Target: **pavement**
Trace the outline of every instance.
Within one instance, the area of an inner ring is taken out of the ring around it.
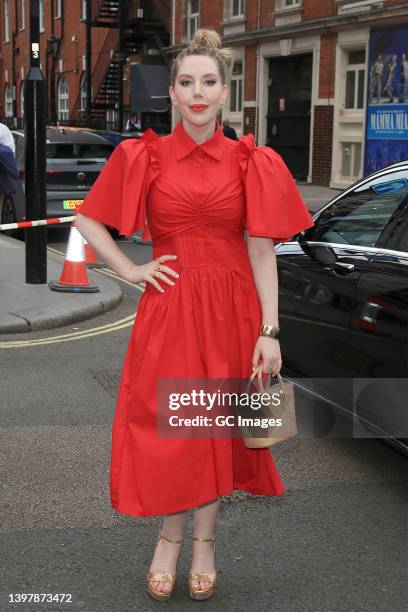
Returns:
[[[51,290],[47,284],[30,284],[25,282],[25,243],[21,241],[0,234],[0,334],[10,334],[35,331],[55,328],[98,315],[113,309],[121,302],[123,295],[121,288],[117,282],[91,269],[87,269],[89,282],[97,286],[101,290],[95,293],[64,293]],[[63,258],[53,254],[47,253],[47,281],[52,280],[59,281],[63,264]]]
[[[297,186],[305,201],[310,212],[317,212],[322,206],[339,194],[343,190],[334,189],[323,186],[297,182]]]
[[[0,231],[0,334],[11,334],[51,329],[93,317],[113,309],[122,301],[123,294],[119,283],[92,269],[88,269],[89,282],[98,286],[100,291],[96,293],[62,293],[50,290],[48,280],[59,280],[64,259],[47,252],[47,284],[31,284],[25,283],[25,243],[21,241],[5,236]],[[325,187],[298,182],[298,187],[304,198],[310,212],[316,212],[340,191]]]

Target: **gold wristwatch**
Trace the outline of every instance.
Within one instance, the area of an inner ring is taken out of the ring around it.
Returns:
[[[278,338],[279,336],[279,331],[280,333],[279,327],[276,326],[264,324],[260,326],[260,334],[261,336],[265,336],[273,338]]]

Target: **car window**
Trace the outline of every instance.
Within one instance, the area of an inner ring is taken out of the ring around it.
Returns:
[[[360,246],[375,246],[384,229],[391,218],[408,195],[408,172],[405,170],[405,176],[400,172],[382,177],[354,190],[338,200],[324,211],[315,221],[315,226],[305,233],[305,240],[327,242]]]
[[[114,147],[108,144],[100,143],[47,143],[47,158],[55,162],[65,162],[75,160],[84,160],[96,162],[96,163],[108,161],[107,160],[114,149]]]

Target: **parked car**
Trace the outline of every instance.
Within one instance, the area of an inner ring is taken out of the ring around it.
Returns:
[[[46,164],[47,218],[67,216],[71,215],[77,203],[82,201],[98,176],[115,147],[125,137],[107,132],[101,132],[80,128],[51,126],[46,128],[46,145],[47,157]],[[3,206],[2,223],[9,223],[25,220],[25,137],[24,130],[14,130],[12,132],[16,145],[16,160],[20,178],[16,182],[16,192],[7,198]]]
[[[360,437],[379,437],[408,455],[408,160],[385,168],[359,181],[333,199],[313,216],[315,225],[293,237],[290,241],[276,245],[279,283],[279,316],[282,342],[283,374],[293,379],[297,387],[316,400],[316,404],[346,415],[350,435]]]

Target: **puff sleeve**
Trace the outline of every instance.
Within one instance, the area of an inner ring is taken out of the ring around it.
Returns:
[[[150,235],[147,227],[146,208],[146,200],[151,180],[151,167],[157,167],[150,155],[151,143],[159,138],[155,133],[151,134],[152,130],[147,130],[141,139],[131,139],[123,141],[115,148],[97,179],[86,196],[80,208],[79,213],[117,229],[120,235],[129,235],[140,229],[144,229],[143,239],[149,239]]]
[[[280,155],[268,146],[256,146],[253,134],[251,133],[239,138],[239,153],[245,186],[246,202],[246,228],[250,236],[265,237],[270,237],[276,242],[285,242],[295,234],[314,225],[313,221],[301,196],[294,180],[289,170]]]

